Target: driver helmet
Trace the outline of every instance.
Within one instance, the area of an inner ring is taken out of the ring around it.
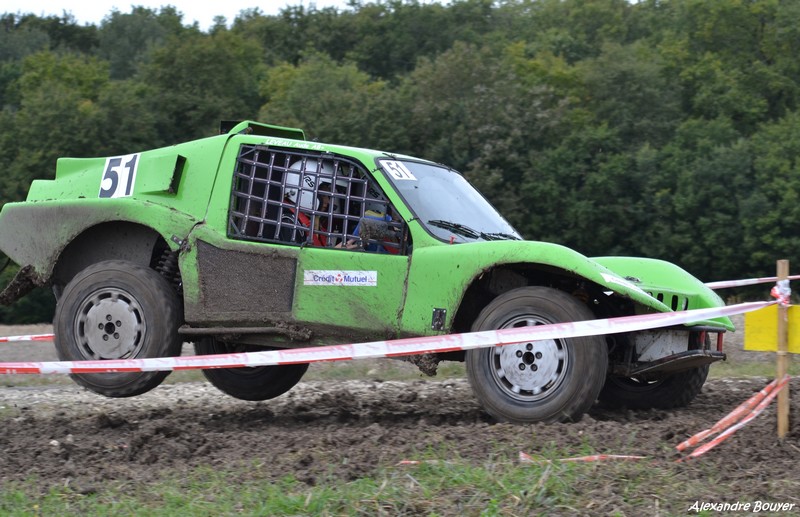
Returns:
[[[319,210],[321,203],[318,195],[331,191],[331,183],[335,181],[335,186],[346,189],[349,182],[344,178],[336,178],[333,162],[327,160],[321,161],[307,160],[304,167],[304,160],[299,160],[290,166],[285,178],[285,186],[284,193],[287,198],[301,208],[309,210]],[[333,206],[333,213],[341,213],[341,199],[332,196],[331,202]],[[321,172],[318,171],[321,163]],[[302,176],[302,187],[300,186]]]
[[[365,215],[377,216],[384,217],[388,212],[388,203],[386,198],[379,190],[374,183],[370,182],[367,185],[367,196],[365,206]]]

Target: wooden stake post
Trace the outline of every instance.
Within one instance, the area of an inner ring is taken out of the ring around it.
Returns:
[[[787,374],[788,346],[788,305],[781,303],[778,306],[778,332],[777,361],[777,379],[781,379]],[[785,388],[779,392],[777,399],[777,427],[778,437],[782,439],[787,435],[789,427],[789,385],[787,384]],[[785,281],[788,279],[789,267],[789,261],[784,259],[777,262],[777,272],[778,282]]]

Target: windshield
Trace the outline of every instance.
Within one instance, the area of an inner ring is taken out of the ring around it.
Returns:
[[[522,239],[515,229],[497,212],[493,206],[458,173],[450,169],[432,164],[411,161],[381,160],[380,164],[389,179],[404,199],[414,214],[428,231],[436,237],[446,241],[461,242],[480,240]]]

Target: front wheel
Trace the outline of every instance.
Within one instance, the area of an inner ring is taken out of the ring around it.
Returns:
[[[67,361],[148,358],[176,356],[180,355],[182,343],[178,331],[181,310],[180,299],[169,283],[157,271],[131,262],[114,260],[100,262],[88,267],[76,275],[67,285],[57,303],[54,319],[55,345],[59,359]],[[71,374],[74,380],[90,390],[107,397],[130,397],[146,392],[159,385],[170,372],[124,372],[113,373]]]
[[[533,341],[510,345],[466,351],[466,371],[474,393],[486,411],[497,420],[518,423],[578,421],[594,402],[604,383],[608,361],[607,347],[602,336]],[[594,319],[592,312],[581,302],[568,294],[554,289],[541,287],[523,287],[500,295],[482,310],[472,327],[473,331],[522,327]]]
[[[274,398],[288,391],[299,382],[307,370],[309,364],[293,364],[287,365],[210,369],[202,369],[203,374],[209,382],[222,392],[239,399],[251,401],[260,401]],[[228,344],[212,338],[205,338],[195,342],[195,349],[198,355],[206,355],[241,352],[262,351],[266,348],[250,347],[244,345]]]

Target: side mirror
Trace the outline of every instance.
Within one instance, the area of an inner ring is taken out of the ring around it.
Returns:
[[[360,219],[359,226],[359,237],[361,241],[362,248],[366,250],[369,240],[380,241],[387,241],[395,237],[395,233],[391,230],[387,221],[377,219],[369,217],[364,217]]]

